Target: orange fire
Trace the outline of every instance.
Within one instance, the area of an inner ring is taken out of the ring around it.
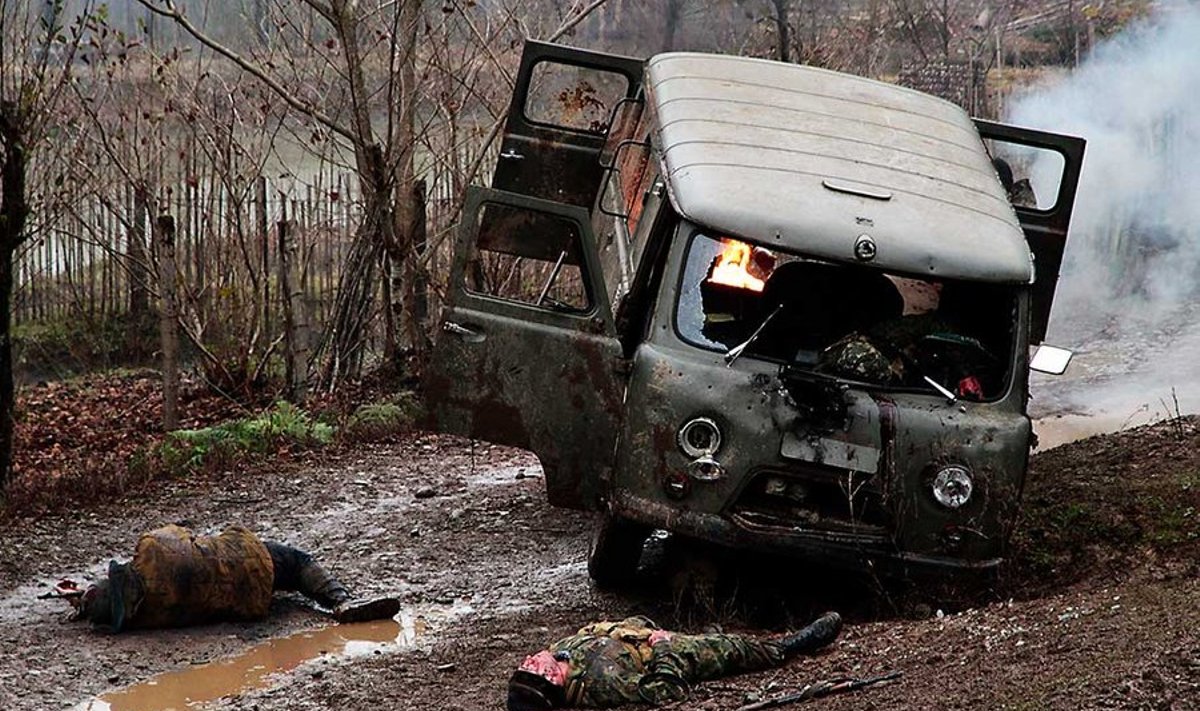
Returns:
[[[760,292],[764,289],[764,281],[751,275],[748,270],[752,251],[750,245],[736,240],[723,239],[723,247],[709,278],[710,282],[753,291]]]

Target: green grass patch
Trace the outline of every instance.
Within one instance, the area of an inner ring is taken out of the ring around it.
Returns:
[[[1144,497],[1141,503],[1147,511],[1150,524],[1146,534],[1149,541],[1157,546],[1172,546],[1200,539],[1200,520],[1194,507],[1181,504],[1174,500],[1166,500],[1156,496]]]
[[[323,446],[331,442],[335,431],[331,425],[314,420],[303,410],[289,403],[279,402],[270,409],[254,417],[234,420],[204,428],[171,432],[148,457],[169,473],[175,473],[200,470],[223,464],[246,455],[263,455],[283,449],[305,449]]]
[[[421,414],[419,399],[414,393],[405,392],[390,397],[384,400],[359,406],[348,418],[342,432],[345,438],[352,441],[381,441],[408,431]]]

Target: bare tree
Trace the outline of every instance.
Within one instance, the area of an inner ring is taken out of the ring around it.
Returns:
[[[421,101],[432,103],[421,87],[430,83],[432,49],[425,47],[423,63],[419,63],[418,36],[435,34],[434,24],[446,22],[443,16],[477,13],[488,22],[531,30],[516,19],[514,9],[478,8],[473,3],[448,0],[426,14],[421,0],[369,3],[346,0],[268,0],[267,14],[280,39],[270,51],[243,49],[224,43],[191,20],[174,0],[137,0],[144,7],[171,22],[204,47],[259,82],[299,118],[346,147],[361,189],[361,222],[342,269],[335,307],[314,357],[321,358],[320,379],[327,388],[357,371],[361,363],[382,256],[387,254],[391,317],[400,327],[388,331],[395,334],[414,333],[414,328],[406,324],[421,313],[417,273],[425,263],[413,235],[423,231],[418,206],[416,147],[428,126],[419,122],[417,108]],[[458,43],[474,47],[475,62],[485,61],[495,66],[502,78],[510,76],[496,46],[517,46],[512,40],[498,42],[495,32],[467,18]],[[573,2],[557,35],[562,36],[605,1]],[[484,144],[490,143],[502,126],[499,116]],[[394,342],[384,349],[391,354],[401,352]],[[410,345],[420,345],[420,339],[410,337]]]
[[[422,13],[420,0],[380,4],[359,3],[346,0],[278,0],[268,9],[276,22],[306,42],[297,56],[274,58],[251,51],[242,52],[217,40],[198,26],[171,0],[139,0],[148,10],[175,23],[192,38],[258,80],[295,112],[348,143],[363,193],[363,218],[342,275],[334,315],[326,329],[321,351],[326,356],[321,378],[329,387],[359,367],[381,253],[387,253],[394,266],[392,294],[403,296],[402,272],[411,248],[414,124],[417,91],[415,46]],[[314,96],[313,85],[303,86],[297,68],[342,78],[336,93],[345,109]],[[319,19],[320,27],[300,28],[293,18],[295,9],[309,9]],[[395,313],[404,310],[400,302],[390,306]]]
[[[791,62],[791,32],[789,0],[770,0],[773,12],[773,17],[777,30],[777,60],[783,62]]]
[[[0,0],[0,486],[6,485],[11,473],[15,396],[11,326],[15,254],[30,235],[30,218],[40,210],[51,210],[52,196],[31,194],[29,175],[45,152],[60,151],[69,156],[68,124],[58,122],[58,108],[72,79],[76,56],[86,37],[91,5],[73,19],[65,18],[61,0],[44,3],[36,11],[32,3],[21,0]],[[61,176],[55,181],[61,184],[66,176]]]

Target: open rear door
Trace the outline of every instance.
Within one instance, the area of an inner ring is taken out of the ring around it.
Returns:
[[[604,174],[599,158],[615,110],[622,100],[636,98],[642,89],[643,60],[527,40],[516,80],[499,159],[492,181],[493,188],[592,209]]]
[[[1062,261],[1085,149],[1084,139],[976,119],[975,123],[997,166],[1021,224],[1035,261],[1035,279],[1032,289],[1031,344],[1041,344],[1045,337]]]
[[[440,333],[426,377],[426,400],[433,426],[439,431],[532,450],[543,463],[550,504],[575,508],[595,508],[599,477],[611,466],[623,399],[623,380],[617,370],[622,354],[599,268],[587,208],[491,189],[471,188],[467,197]]]

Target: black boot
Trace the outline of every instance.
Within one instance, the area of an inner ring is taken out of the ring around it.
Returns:
[[[839,635],[842,625],[841,616],[836,612],[827,612],[815,621],[796,633],[775,640],[782,646],[785,657],[791,657],[795,655],[811,653],[832,643]]]
[[[311,560],[300,570],[297,590],[320,605],[329,609],[334,609],[352,598],[343,584],[316,562]]]
[[[348,600],[333,607],[334,617],[340,623],[364,622],[392,618],[399,612],[401,607],[399,599],[394,597],[381,597],[368,600]]]
[[[305,552],[287,545],[266,541],[266,546],[271,555],[274,568],[274,589],[299,592],[326,609],[330,610],[339,622],[357,622],[391,618],[400,611],[400,600],[394,597],[385,597],[368,600],[354,600],[344,585],[313,560],[312,556]]]

